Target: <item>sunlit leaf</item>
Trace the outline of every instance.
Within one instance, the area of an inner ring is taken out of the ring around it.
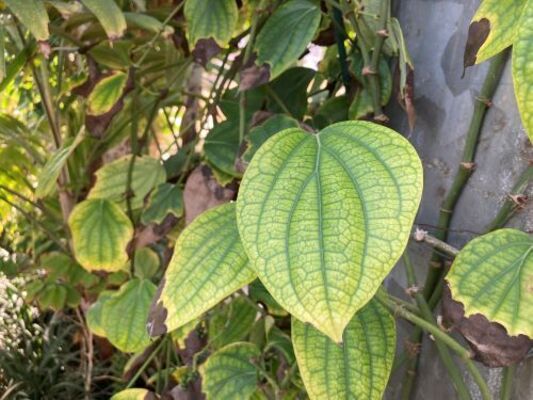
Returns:
[[[370,301],[365,307],[357,312],[344,331],[341,343],[336,343],[309,325],[304,324],[293,318],[292,325],[292,338],[299,369],[310,399],[372,399],[379,400],[383,398],[383,394],[389,378],[394,358],[396,342],[395,321],[385,308],[375,301]]]
[[[258,55],[257,64],[261,65],[265,63],[269,64],[271,68],[271,78],[275,78],[282,72],[294,63],[303,52],[315,34],[319,26],[321,17],[320,8],[318,4],[307,0],[290,0],[277,9],[269,18],[258,34],[255,46]]]
[[[512,63],[514,87],[519,110],[525,129],[531,141],[533,141],[533,43],[533,1],[528,0],[524,8],[512,53]]]
[[[115,204],[105,199],[89,199],[78,204],[73,210],[69,218],[69,225],[72,235],[73,248],[77,261],[86,269],[90,271],[95,270],[116,271],[122,269],[128,258],[126,251],[126,246],[133,236],[133,228],[131,222],[122,210]]]
[[[213,38],[221,46],[225,46],[232,37],[238,18],[238,11],[236,2],[233,0],[186,0],[184,11],[188,26],[189,42],[193,48],[199,39],[204,39]]]
[[[43,1],[37,0],[5,0],[5,2],[13,13],[26,27],[38,41],[46,41],[49,37],[49,27],[48,29],[49,18]]]
[[[156,299],[150,314],[150,331],[152,335],[159,335],[179,327],[198,317],[232,293],[252,281],[255,277],[240,241],[235,219],[235,203],[228,203],[205,212],[196,218],[180,235],[174,247],[174,255],[166,271],[164,279],[159,287],[160,295]]]
[[[101,167],[96,173],[97,180],[89,194],[88,198],[103,198],[117,202],[124,206],[126,203],[126,193],[131,156],[125,156]],[[133,210],[142,207],[146,195],[154,188],[166,180],[166,174],[164,169],[159,160],[145,156],[143,157],[136,157],[131,177],[131,188],[132,194],[131,203]]]
[[[288,311],[301,321],[309,322],[336,341],[340,341],[344,328],[355,313],[370,300],[401,254],[407,242],[422,192],[422,166],[415,150],[405,138],[390,129],[372,123],[351,121],[332,125],[317,134],[310,134],[298,129],[289,129],[275,135],[260,148],[246,171],[240,188],[237,206],[237,221],[242,241],[252,265],[262,282],[277,301]]]
[[[254,345],[250,343],[240,342],[236,342],[221,349],[211,355],[208,359],[206,363],[201,366],[200,371],[202,376],[203,390],[207,395],[207,400],[249,400],[250,396],[255,392],[258,379],[258,372],[252,360],[260,355],[259,349]]]
[[[113,395],[110,400],[156,400],[157,396],[152,392],[146,389],[140,388],[130,388],[121,391]]]
[[[117,5],[114,0],[81,0],[84,5],[94,14],[104,29],[109,39],[114,40],[122,37],[127,27],[126,21],[124,15],[121,10]]]
[[[134,278],[126,283],[115,293],[108,299],[104,303],[102,311],[102,326],[107,338],[115,347],[124,352],[136,352],[141,350],[148,346],[151,342],[146,329],[146,321],[151,303],[157,287],[150,280]]]
[[[116,72],[113,74],[104,78],[97,83],[87,99],[88,109],[89,114],[94,115],[99,115],[104,114],[112,109],[112,108],[121,97],[127,82],[128,76],[126,73],[120,72]]]
[[[466,316],[481,313],[491,321],[497,322],[503,325],[511,336],[523,334],[533,338],[533,293],[531,289],[531,284],[533,277],[533,240],[532,236],[514,229],[500,229],[472,240],[464,247],[454,261],[447,277],[454,300],[463,303]]]

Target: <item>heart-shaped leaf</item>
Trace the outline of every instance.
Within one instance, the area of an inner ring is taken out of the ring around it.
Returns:
[[[255,48],[258,54],[257,64],[261,65],[267,62],[271,67],[271,79],[276,77],[298,59],[314,36],[319,26],[321,17],[320,6],[316,3],[306,0],[290,0],[277,9],[268,19],[262,28],[257,37]]]
[[[89,199],[78,204],[73,210],[69,218],[69,225],[72,235],[73,246],[76,259],[84,268],[90,271],[95,270],[116,271],[122,269],[128,259],[126,247],[133,235],[133,228],[129,219],[117,205],[105,199]]]
[[[123,352],[136,352],[142,350],[151,343],[150,338],[146,330],[146,322],[151,302],[156,291],[156,287],[150,280],[134,278],[121,286],[120,290],[116,292],[103,303],[101,319],[102,327],[108,340],[116,347]]]
[[[274,298],[288,311],[301,321],[309,322],[336,341],[340,341],[344,328],[356,311],[368,302],[397,261],[406,245],[422,192],[422,166],[415,150],[405,138],[390,129],[372,123],[352,121],[334,124],[315,135],[296,129],[289,129],[276,134],[259,149],[246,171],[241,185],[237,206],[237,220],[242,242],[257,274]]]
[[[166,271],[164,279],[159,288],[159,296],[156,296],[149,318],[150,334],[154,336],[173,330],[195,319],[232,293],[253,280],[255,276],[239,238],[235,217],[235,203],[228,203],[205,212],[196,218],[182,233],[175,244],[174,255]]]
[[[523,124],[530,140],[533,141],[533,114],[532,110],[533,102],[533,1],[527,1],[520,19],[520,26],[513,46],[512,57],[513,80],[517,102]]]
[[[260,356],[260,351],[254,344],[242,342],[236,342],[221,349],[211,355],[205,364],[201,366],[200,371],[203,383],[203,389],[209,400],[248,400],[256,389],[258,378],[258,372],[255,366],[252,362],[252,359]]]
[[[372,300],[364,308],[357,312],[344,331],[342,344],[338,344],[309,325],[304,324],[293,318],[292,325],[292,339],[299,369],[310,399],[382,399],[384,391],[388,381],[394,359],[396,340],[395,321],[385,308],[376,301]]]
[[[208,162],[221,171],[231,176],[240,176],[235,167],[235,162],[240,145],[239,140],[239,131],[238,124],[234,121],[224,121],[213,128],[206,137],[204,147],[204,151]]]
[[[96,173],[97,180],[89,194],[88,198],[103,198],[117,202],[124,206],[126,203],[126,195],[128,176],[128,172],[130,164],[131,156],[126,156],[101,167]],[[166,173],[159,160],[146,156],[144,157],[136,157],[131,178],[131,189],[133,196],[131,200],[132,209],[140,208],[143,204],[145,196],[154,188],[166,180]]]
[[[464,247],[456,258],[447,276],[453,299],[464,304],[466,316],[478,313],[482,314],[488,319],[502,324],[507,330],[510,335],[524,334],[533,338],[533,292],[531,288],[531,283],[533,279],[533,239],[530,235],[515,229],[500,229],[472,240]]]
[[[472,19],[471,28],[469,31],[469,41],[473,46],[478,48],[467,49],[467,52],[472,50],[472,61],[478,64],[489,59],[511,45],[516,37],[519,19],[527,0],[483,0]],[[479,25],[482,20],[487,21],[487,26],[488,32],[481,32],[476,26],[482,27],[483,23]]]
[[[49,19],[44,2],[40,0],[5,0],[5,2],[13,13],[27,28],[38,41],[46,41],[49,37],[49,31],[48,27]]]
[[[123,13],[114,0],[81,0],[84,5],[94,14],[104,29],[109,39],[114,40],[122,37],[127,27],[126,21]]]
[[[104,114],[110,111],[113,107],[120,99],[126,86],[128,75],[122,72],[115,72],[115,73],[100,80],[95,86],[89,96],[87,101],[88,107],[88,113],[95,116]]]
[[[183,194],[181,188],[177,185],[167,183],[163,183],[158,186],[150,195],[147,206],[141,217],[141,223],[146,224],[153,222],[158,224],[162,222],[167,215],[171,214],[178,218],[182,216],[184,211],[183,206]]]
[[[238,18],[238,11],[236,2],[233,0],[186,0],[184,11],[185,16],[189,24],[188,28],[189,42],[193,48],[199,39],[205,39],[212,38],[221,46],[225,46],[232,37]]]

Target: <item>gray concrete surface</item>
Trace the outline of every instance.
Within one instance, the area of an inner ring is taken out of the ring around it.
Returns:
[[[388,110],[392,127],[408,136],[419,152],[425,168],[424,197],[417,220],[417,224],[426,224],[428,230],[436,223],[439,207],[456,171],[462,152],[465,134],[469,124],[475,98],[484,79],[488,63],[469,68],[461,80],[464,47],[469,24],[479,0],[398,0],[394,2],[394,13],[400,20],[415,66],[415,104],[417,111],[417,122],[414,131],[410,133],[405,115],[397,105],[391,105]],[[485,120],[476,158],[477,167],[457,206],[453,221],[450,242],[459,248],[481,231],[492,220],[519,174],[533,157],[533,152],[520,121],[514,96],[509,60],[504,75]],[[416,399],[447,400],[456,396],[432,343],[427,337],[424,343],[420,374],[417,382]],[[521,363],[516,375],[513,399],[533,400],[533,358]],[[409,250],[416,264],[419,280],[423,281],[430,251],[425,245],[410,244]],[[530,206],[508,224],[526,230],[533,230],[533,208]],[[397,266],[386,284],[394,291],[401,293],[405,283],[403,268]],[[482,369],[496,398],[499,392],[501,369]],[[398,400],[404,371],[399,371],[393,375],[386,398]],[[400,327],[399,348],[411,330],[409,325],[403,323]],[[477,388],[465,371],[464,378],[471,388],[474,398],[480,398]]]

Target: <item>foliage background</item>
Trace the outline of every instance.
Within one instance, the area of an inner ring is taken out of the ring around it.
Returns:
[[[428,0],[408,0],[397,2],[393,12],[400,20],[415,67],[415,104],[417,112],[417,123],[410,137],[423,161],[425,178],[422,202],[416,224],[435,224],[444,193],[450,184],[464,145],[463,136],[468,127],[476,93],[482,83],[489,65],[485,63],[467,68],[465,75],[461,80],[463,55],[470,20],[480,2],[476,0]],[[457,205],[451,227],[458,230],[450,233],[449,242],[460,248],[485,227],[495,215],[523,168],[533,157],[533,151],[521,123],[516,104],[511,76],[511,66],[508,62],[493,101],[493,105],[486,115],[476,158],[477,166]],[[416,391],[418,399],[449,399],[454,397],[453,388],[442,378],[447,373],[439,361],[435,347],[423,346],[426,350],[423,354],[419,371],[420,377]],[[515,399],[528,399],[533,391],[533,363],[530,359],[519,366],[515,380]],[[510,221],[509,225],[527,231],[533,230],[533,207],[530,201],[528,207]],[[403,111],[393,103],[386,111],[391,118],[391,127],[400,132],[408,132],[408,124]],[[411,254],[414,265],[419,267],[417,276],[422,279],[425,273],[423,260],[427,260],[431,249],[421,245],[411,245]],[[398,290],[406,284],[402,266],[398,265],[389,279],[389,288]],[[501,369],[483,369],[492,390],[496,392],[499,388]],[[395,399],[399,397],[401,372],[392,377],[388,398]],[[398,322],[399,344],[406,338],[407,324]],[[531,198],[533,190],[530,186],[528,194]],[[476,391],[475,385],[471,383],[470,388]]]

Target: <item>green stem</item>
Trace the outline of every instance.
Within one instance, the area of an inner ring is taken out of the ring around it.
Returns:
[[[144,371],[152,361],[157,354],[161,349],[166,342],[166,341],[161,339],[160,343],[157,346],[148,357],[142,365],[128,383],[126,387],[126,389],[130,388],[137,380]]]
[[[339,60],[341,71],[342,80],[347,92],[350,92],[351,87],[348,66],[346,50],[344,43],[344,40],[346,36],[344,28],[344,24],[343,20],[342,11],[338,8],[332,5],[330,12],[332,21],[334,21],[334,34],[339,56]]]
[[[514,375],[516,371],[516,364],[514,364],[504,368],[503,371],[501,384],[500,395],[500,400],[511,400],[512,396],[513,388],[513,383]]]
[[[507,198],[496,216],[492,221],[486,228],[486,233],[500,228],[504,226],[505,224],[519,208],[515,202],[510,198]],[[519,177],[517,181],[511,191],[511,194],[520,194],[524,193],[527,187],[533,178],[533,166],[529,165],[522,173]]]
[[[463,379],[459,370],[455,364],[448,349],[440,339],[436,339],[435,342],[439,355],[443,364],[447,370],[451,380],[457,392],[459,399],[471,399],[470,393]],[[437,324],[432,312],[422,294],[418,292],[414,292],[414,297],[423,318],[434,325]],[[403,256],[403,261],[409,286],[413,288],[417,287],[416,277],[413,266],[406,250]],[[405,385],[403,389],[402,397],[407,400],[411,397],[411,393],[416,375],[409,374],[408,377],[412,382]],[[405,389],[406,387],[410,390]]]
[[[506,62],[508,57],[508,51],[505,51],[495,56],[492,61],[480,93],[475,102],[474,110],[468,131],[465,138],[465,146],[462,159],[449,191],[441,206],[435,237],[446,242],[448,232],[455,207],[466,184],[473,171],[474,167],[473,163],[486,112],[490,105],[490,100],[493,96],[501,77]],[[431,259],[429,272],[424,287],[424,298],[429,299],[436,285],[443,274],[442,262],[438,253],[434,251]]]

